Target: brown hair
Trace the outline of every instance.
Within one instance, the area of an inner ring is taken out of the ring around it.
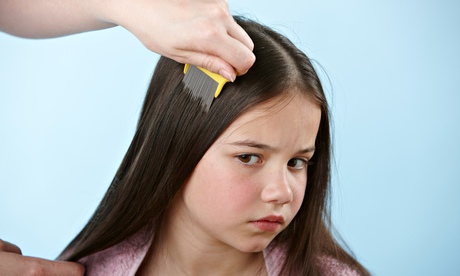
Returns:
[[[321,273],[317,258],[328,256],[347,264],[363,274],[369,273],[335,241],[330,229],[329,200],[331,145],[328,107],[321,83],[309,58],[286,38],[269,28],[249,20],[237,17],[237,21],[254,41],[254,53],[257,59],[253,67],[243,76],[238,77],[234,83],[227,84],[208,112],[203,111],[199,101],[192,99],[182,83],[182,65],[162,56],[156,67],[145,100],[134,138],[111,185],[92,218],[80,233],[69,245],[63,253],[74,261],[117,244],[143,229],[152,229],[153,245],[157,242],[155,233],[159,233],[174,197],[207,150],[225,129],[239,116],[253,107],[288,92],[303,93],[321,107],[321,121],[316,139],[315,154],[308,168],[308,177],[304,200],[298,213],[289,226],[272,241],[270,248],[282,245],[287,251],[287,257],[282,270],[282,275],[317,275]]]

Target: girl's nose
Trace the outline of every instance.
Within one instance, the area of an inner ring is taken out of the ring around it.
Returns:
[[[293,199],[293,194],[291,186],[288,179],[288,174],[287,169],[279,169],[276,173],[272,173],[267,177],[266,181],[261,197],[264,202],[272,202],[278,204],[285,204],[290,203]]]

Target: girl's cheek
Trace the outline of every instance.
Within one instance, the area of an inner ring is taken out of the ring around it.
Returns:
[[[300,208],[303,202],[303,201],[305,194],[306,187],[304,186],[299,186],[301,187],[297,187],[293,192],[294,194],[294,198],[293,202],[292,207],[296,213]]]
[[[233,203],[237,202],[236,207],[241,206],[242,210],[249,203],[254,202],[259,196],[259,185],[254,177],[250,177],[237,172],[225,176],[221,176],[222,179],[226,179],[227,185],[228,200]]]

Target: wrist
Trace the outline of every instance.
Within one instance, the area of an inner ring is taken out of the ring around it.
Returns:
[[[118,11],[121,0],[91,0],[89,1],[83,1],[87,4],[85,8],[88,12],[93,18],[99,24],[104,27],[112,27],[120,24],[117,18],[117,9]]]

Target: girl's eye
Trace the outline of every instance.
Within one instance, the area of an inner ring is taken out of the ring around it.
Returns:
[[[252,154],[240,154],[242,155],[238,155],[237,157],[239,160],[240,161],[246,165],[252,165],[257,163],[260,162],[260,157],[256,155]]]
[[[304,169],[308,164],[308,161],[303,159],[298,158],[294,158],[289,160],[287,165],[292,168],[298,170]]]

